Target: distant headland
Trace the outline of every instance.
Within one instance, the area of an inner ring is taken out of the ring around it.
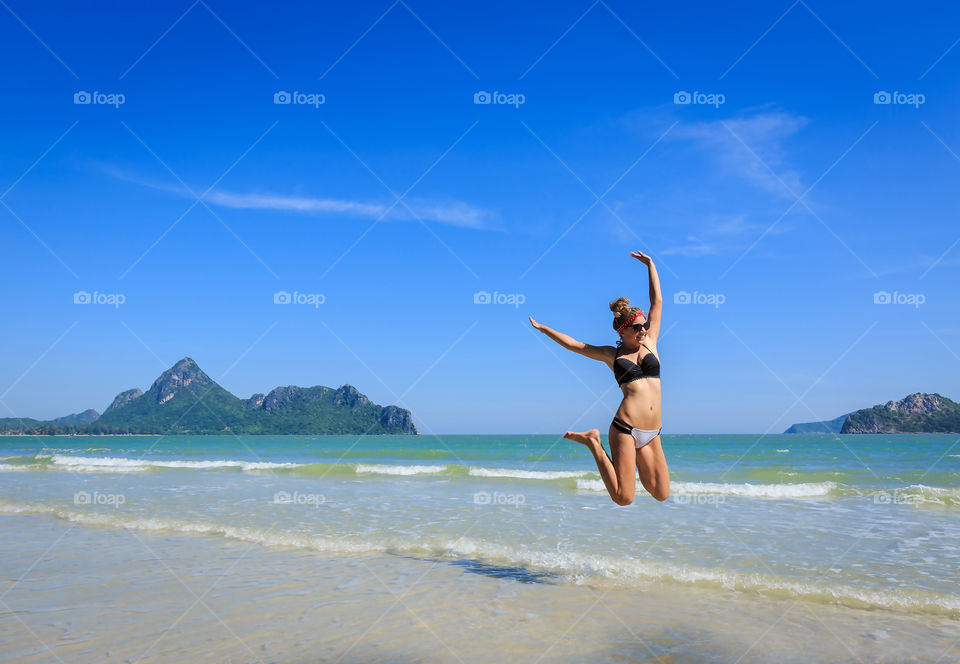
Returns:
[[[793,424],[783,433],[841,433],[845,434],[876,433],[960,433],[960,404],[938,394],[914,393],[899,401],[889,401],[885,404],[859,410],[828,421]]]
[[[321,386],[308,387],[288,386],[277,387],[268,394],[255,394],[246,400],[236,397],[207,376],[191,358],[185,357],[160,375],[147,392],[135,388],[119,393],[102,415],[93,409],[46,421],[23,418],[0,418],[0,434],[31,435],[79,434],[86,435],[129,434],[290,434],[305,435],[418,434],[409,409],[375,404],[347,383],[337,389]]]

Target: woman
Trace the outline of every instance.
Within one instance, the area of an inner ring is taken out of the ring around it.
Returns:
[[[662,298],[657,271],[650,257],[638,251],[629,254],[648,267],[650,307],[647,319],[638,307],[630,307],[628,298],[622,297],[609,304],[614,316],[613,326],[620,338],[616,346],[594,346],[583,343],[530,319],[533,326],[567,349],[606,364],[612,369],[623,394],[623,399],[610,426],[608,438],[612,459],[608,457],[602,446],[599,432],[596,428],[585,432],[566,432],[564,437],[583,444],[591,450],[608,493],[617,505],[629,505],[634,499],[637,469],[643,488],[659,501],[667,500],[670,492],[668,468],[661,445],[661,392],[658,354],[656,344],[661,322]]]

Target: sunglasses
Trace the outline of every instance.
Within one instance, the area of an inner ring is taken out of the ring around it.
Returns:
[[[633,331],[638,333],[642,329],[643,329],[645,325],[646,324],[643,323],[639,324],[634,324],[627,327],[631,329],[633,330]]]

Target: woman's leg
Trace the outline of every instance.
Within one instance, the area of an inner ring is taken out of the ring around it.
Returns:
[[[593,429],[586,432],[566,432],[564,437],[586,445],[593,455],[603,482],[612,500],[619,505],[628,505],[632,503],[635,494],[637,471],[635,449],[635,441],[632,435],[622,432],[611,425],[608,436],[613,458],[608,457],[602,445],[598,429]]]
[[[670,496],[670,482],[668,469],[661,445],[661,437],[658,435],[648,443],[636,451],[636,463],[639,470],[640,481],[645,490],[653,496],[658,501],[665,501]]]

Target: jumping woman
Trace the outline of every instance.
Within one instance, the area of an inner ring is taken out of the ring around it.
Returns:
[[[587,446],[593,454],[605,486],[613,501],[619,505],[628,505],[633,501],[638,469],[642,487],[659,501],[667,500],[670,492],[668,468],[661,445],[661,402],[660,367],[656,345],[661,323],[662,298],[658,274],[650,257],[638,251],[629,254],[647,266],[649,274],[649,316],[645,318],[640,308],[630,306],[628,297],[621,297],[609,304],[614,316],[613,326],[620,337],[615,347],[585,344],[535,321],[530,317],[532,325],[568,350],[605,363],[611,368],[624,396],[610,426],[608,436],[612,459],[607,455],[602,445],[598,429],[581,432],[566,432],[564,437]]]

